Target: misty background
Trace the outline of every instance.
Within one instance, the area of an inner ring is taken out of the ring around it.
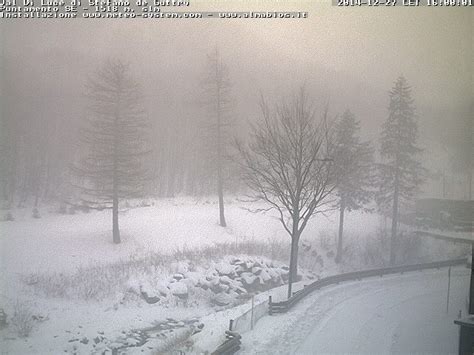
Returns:
[[[472,238],[472,184],[474,168],[473,78],[474,12],[468,7],[335,7],[328,1],[230,1],[192,0],[188,8],[167,8],[162,11],[306,11],[306,19],[213,19],[7,20],[0,23],[0,266],[0,348],[7,353],[165,353],[209,353],[225,340],[226,329],[247,333],[242,337],[244,353],[345,352],[456,353],[460,333],[452,321],[466,315],[469,275],[465,258],[471,256],[471,245],[459,243],[459,238]],[[390,265],[415,265],[439,270],[381,278]],[[303,294],[309,297],[287,317],[265,317],[286,302],[290,305]],[[321,291],[316,283],[334,276],[353,281]],[[351,272],[363,270],[379,271],[376,278],[363,281]]]
[[[69,167],[81,156],[77,142],[80,128],[88,114],[84,84],[108,58],[117,58],[130,63],[130,69],[142,87],[144,109],[151,123],[150,138],[152,153],[149,159],[153,180],[147,188],[151,196],[213,193],[212,158],[207,154],[201,125],[207,114],[202,89],[208,54],[217,46],[228,69],[231,85],[233,132],[244,139],[249,125],[261,116],[258,104],[261,94],[278,103],[304,84],[320,113],[327,104],[332,117],[349,108],[362,123],[361,134],[378,148],[380,128],[387,116],[388,93],[395,79],[402,73],[413,88],[424,164],[429,169],[431,179],[423,186],[424,196],[469,199],[469,181],[472,177],[473,64],[473,12],[466,8],[338,8],[326,3],[284,3],[194,2],[185,10],[297,10],[310,12],[306,20],[187,20],[30,21],[4,22],[0,23],[1,43],[0,72],[2,171],[2,199],[21,206],[36,199],[47,201],[70,198]],[[228,182],[227,190],[241,189],[239,181]]]

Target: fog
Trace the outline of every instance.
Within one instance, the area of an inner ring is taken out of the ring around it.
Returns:
[[[146,19],[2,20],[0,24],[0,263],[0,347],[7,353],[150,353],[173,350],[182,353],[208,353],[222,343],[231,316],[244,341],[242,353],[282,353],[311,352],[316,346],[330,353],[357,351],[363,353],[457,351],[458,334],[452,319],[464,315],[469,275],[464,258],[472,251],[464,243],[451,244],[450,238],[472,243],[472,185],[474,165],[474,12],[468,7],[335,7],[328,1],[218,1],[192,0],[186,11],[307,11],[306,19]],[[287,318],[270,318],[272,299],[285,300],[307,285],[319,291],[315,280],[359,270],[381,268],[380,275],[391,272],[388,266],[424,265],[446,259],[453,299],[445,301],[446,269],[366,281],[352,277],[352,284],[328,289]],[[357,333],[339,341],[338,325],[349,316]],[[411,337],[420,327],[430,329],[432,337]],[[261,317],[261,327],[249,334]]]
[[[94,21],[2,22],[2,107],[4,116],[14,116],[21,120],[35,112],[36,118],[56,116],[65,121],[79,120],[85,110],[81,98],[85,79],[107,58],[118,57],[130,62],[144,87],[147,109],[152,120],[170,120],[177,107],[193,115],[207,53],[218,44],[230,71],[236,105],[235,115],[241,122],[259,115],[257,105],[260,91],[272,97],[283,97],[303,82],[310,88],[316,101],[321,105],[329,102],[331,111],[337,114],[350,107],[362,121],[364,133],[377,139],[379,126],[386,116],[387,94],[396,76],[404,74],[413,88],[424,144],[435,146],[447,129],[455,132],[467,115],[471,118],[473,37],[472,12],[461,9],[443,9],[417,8],[412,11],[402,8],[339,8],[320,3],[313,5],[305,1],[299,5],[274,5],[263,2],[252,7],[246,3],[240,7],[257,9],[292,8],[310,11],[306,21],[259,20],[143,21]],[[195,8],[232,9],[232,5],[196,3]]]

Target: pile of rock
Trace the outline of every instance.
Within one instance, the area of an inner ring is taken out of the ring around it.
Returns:
[[[216,263],[212,263],[206,267],[192,271],[185,267],[179,272],[172,275],[165,280],[161,280],[153,286],[149,283],[140,283],[139,288],[139,293],[146,302],[150,304],[157,303],[161,300],[174,300],[177,305],[182,304],[186,307],[196,290],[201,289],[200,295],[207,294],[206,298],[213,305],[217,307],[224,307],[239,304],[253,294],[287,283],[289,271],[287,266],[259,258],[245,257],[246,258],[230,257]]]

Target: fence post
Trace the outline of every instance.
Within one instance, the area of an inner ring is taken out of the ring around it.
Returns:
[[[272,315],[272,296],[269,296],[269,315]]]
[[[251,330],[253,330],[254,324],[254,295],[252,295],[251,304]]]
[[[234,320],[232,319],[230,319],[229,324],[229,331],[232,331],[233,324]]]
[[[448,269],[448,285],[447,296],[446,313],[449,313],[449,304],[450,292],[451,274],[451,265]]]

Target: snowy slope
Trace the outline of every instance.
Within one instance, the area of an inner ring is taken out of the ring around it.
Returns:
[[[15,211],[15,222],[0,222],[0,260],[3,270],[20,273],[44,271],[62,271],[75,270],[77,266],[99,263],[108,263],[115,260],[152,252],[170,252],[182,247],[195,248],[218,242],[230,242],[250,240],[277,240],[288,242],[289,238],[278,220],[270,214],[252,213],[246,209],[259,207],[233,199],[228,199],[226,209],[227,229],[218,225],[218,208],[213,198],[205,199],[177,198],[171,199],[157,200],[154,206],[130,209],[120,214],[120,224],[122,239],[121,245],[113,245],[111,241],[111,211],[92,211],[86,214],[78,211],[75,215],[62,215],[42,211],[42,219],[32,219],[28,210]],[[345,228],[347,236],[370,232],[376,228],[378,220],[376,215],[352,213],[348,215]],[[319,216],[311,221],[302,236],[302,240],[319,238],[320,231],[333,232],[337,230],[337,213],[328,217]]]
[[[196,349],[210,350],[217,345],[230,318],[246,310],[248,306],[221,310],[208,302],[209,292],[194,286],[190,288],[189,301],[180,282],[172,285],[166,293],[177,293],[177,297],[159,295],[162,285],[184,277],[187,282],[205,284],[219,279],[222,288],[237,289],[227,285],[233,281],[225,276],[230,265],[220,264],[223,253],[214,253],[225,243],[253,241],[264,242],[262,251],[269,249],[267,259],[273,247],[271,241],[280,242],[286,255],[290,240],[276,218],[270,213],[263,214],[248,212],[261,206],[229,197],[226,207],[227,229],[218,226],[218,208],[213,198],[177,198],[157,200],[149,207],[123,209],[120,215],[120,223],[123,242],[115,246],[111,241],[111,211],[77,212],[73,215],[59,215],[52,206],[50,211],[43,207],[40,219],[34,219],[28,210],[14,210],[15,221],[0,222],[0,307],[8,313],[10,325],[0,330],[0,342],[10,354],[37,353],[46,354],[66,351],[84,353],[114,347],[113,342],[140,342],[141,330],[155,327],[157,323],[173,317],[172,323],[201,322],[205,325],[201,333],[194,336]],[[306,257],[313,265],[308,267],[322,277],[339,272],[329,251],[333,249],[338,220],[336,213],[327,217],[319,216],[311,221],[302,236],[300,262]],[[375,235],[379,224],[378,215],[349,213],[346,220],[346,241],[363,245],[363,238],[370,234]],[[26,338],[19,338],[11,324],[11,320],[16,302],[21,302],[23,309],[28,306],[36,319],[31,334]],[[161,335],[153,330],[148,332],[148,344],[135,348],[131,347],[128,352],[153,352]],[[202,259],[185,260],[189,254],[175,252],[184,248],[195,252],[208,245],[218,245]],[[242,282],[253,282],[255,275],[241,273]],[[292,329],[274,329],[269,335],[291,333]],[[279,291],[268,291],[260,296],[265,297],[269,294],[286,293],[284,285]],[[218,276],[209,276],[205,270],[216,267]],[[151,300],[150,304],[140,297],[140,291],[145,291]],[[300,315],[296,312],[287,316],[296,321]],[[267,271],[261,271],[261,279],[268,279]],[[268,344],[263,349],[272,349],[274,344]],[[180,294],[185,301],[178,304]],[[157,296],[160,300],[154,303]]]

